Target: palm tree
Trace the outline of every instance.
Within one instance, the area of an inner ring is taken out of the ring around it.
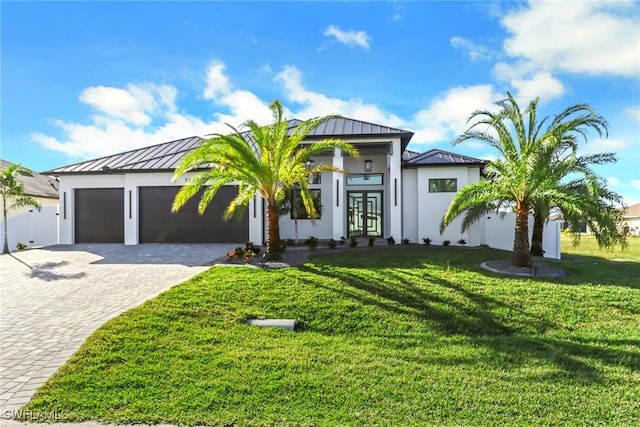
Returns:
[[[511,205],[515,212],[516,218],[513,249],[511,263],[517,266],[529,266],[531,257],[528,232],[528,219],[530,213],[541,199],[563,204],[569,212],[586,211],[580,208],[580,195],[575,191],[584,188],[579,186],[572,189],[557,179],[566,176],[554,170],[554,156],[575,150],[577,135],[586,136],[586,129],[591,128],[601,135],[607,128],[606,121],[595,113],[585,104],[572,105],[558,115],[544,128],[547,117],[538,123],[537,116],[538,99],[531,100],[525,110],[521,111],[513,96],[508,92],[508,97],[496,103],[501,109],[496,113],[484,110],[474,112],[468,121],[476,120],[472,126],[453,141],[454,145],[469,140],[478,140],[486,143],[498,151],[502,157],[488,163],[485,168],[487,178],[463,188],[454,197],[441,222],[441,232],[457,217],[464,214],[463,231],[471,225],[484,211],[499,206]]]
[[[580,223],[586,224],[601,248],[610,248],[619,244],[623,249],[629,246],[622,228],[623,220],[620,209],[615,206],[625,207],[623,200],[620,195],[606,188],[604,179],[597,178],[591,181],[582,179],[573,181],[567,184],[576,195],[576,202],[574,206],[562,209],[564,217],[571,225],[574,246],[580,242],[580,234],[579,229]]]
[[[279,207],[289,189],[296,185],[299,190],[302,201],[311,218],[317,216],[308,183],[310,174],[325,171],[342,171],[330,165],[324,164],[309,168],[307,162],[312,156],[338,148],[348,154],[357,155],[357,150],[351,145],[339,139],[326,139],[309,144],[300,145],[304,138],[320,124],[337,116],[326,116],[301,122],[292,129],[283,115],[283,107],[279,100],[274,100],[269,106],[273,115],[273,123],[264,127],[250,119],[242,125],[249,130],[244,132],[231,126],[231,134],[215,134],[183,158],[174,175],[174,181],[186,172],[199,171],[177,194],[171,210],[176,212],[201,189],[205,188],[197,209],[202,214],[219,189],[226,184],[235,184],[238,189],[238,195],[225,210],[224,219],[228,219],[235,214],[241,215],[251,199],[258,195],[265,200],[267,207],[267,256],[271,259],[280,259]]]
[[[589,222],[595,225],[598,242],[605,246],[617,242],[625,244],[624,237],[617,228],[610,226],[622,219],[612,207],[623,202],[622,197],[606,188],[601,179],[591,170],[591,165],[612,164],[618,160],[613,153],[604,153],[582,156],[577,156],[578,136],[582,136],[586,143],[587,137],[584,127],[589,127],[597,132],[599,136],[608,136],[608,124],[602,116],[596,115],[587,104],[577,104],[566,109],[555,117],[548,129],[548,136],[555,144],[546,144],[546,159],[550,166],[547,179],[551,181],[560,182],[569,176],[575,177],[567,184],[566,191],[577,192],[578,197],[571,199],[570,204],[562,203],[562,193],[554,200],[542,191],[534,201],[532,211],[534,222],[531,246],[531,254],[535,256],[543,256],[543,237],[544,223],[552,208],[563,212],[563,216],[567,218],[571,217],[574,224]],[[610,225],[598,227],[590,218],[599,217]]]
[[[622,196],[606,188],[605,182],[593,172],[590,165],[598,165],[614,163],[618,160],[613,153],[606,153],[578,156],[573,151],[569,156],[551,159],[552,168],[550,168],[549,179],[559,182],[563,191],[550,193],[543,191],[536,197],[532,209],[534,220],[531,245],[531,255],[536,256],[543,256],[543,237],[544,223],[552,209],[556,209],[563,213],[564,219],[577,227],[581,223],[587,223],[594,234],[598,243],[602,247],[611,247],[616,244],[626,245],[626,239],[619,226],[622,220],[620,212],[616,209],[616,205],[624,206]],[[574,243],[579,242],[577,228],[574,237]],[[563,180],[569,176],[574,178],[564,184]]]
[[[17,178],[19,174],[28,174],[32,173],[30,170],[17,164],[10,164],[0,175],[0,191],[2,195],[3,209],[4,239],[3,254],[11,253],[8,246],[8,224],[7,217],[8,211],[22,207],[33,206],[39,208],[41,203],[33,197],[24,195],[24,185]]]

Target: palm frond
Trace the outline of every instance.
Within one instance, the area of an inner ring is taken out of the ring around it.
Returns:
[[[35,198],[31,196],[22,196],[15,196],[11,198],[8,207],[7,205],[8,210],[13,210],[18,208],[29,207],[34,207],[41,210],[41,205],[39,201]]]
[[[456,193],[441,221],[440,228],[440,233],[443,233],[445,229],[454,219],[468,211],[489,206],[497,201],[502,199],[500,192],[494,182],[483,180],[482,181],[465,186]]]

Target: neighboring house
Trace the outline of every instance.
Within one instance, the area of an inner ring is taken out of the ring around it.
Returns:
[[[640,236],[640,203],[633,205],[629,206],[624,209],[622,213],[623,223],[623,231],[629,235]]]
[[[566,230],[571,229],[572,225],[570,221],[565,221],[562,212],[555,212],[549,216],[549,220],[554,221],[559,221],[561,224],[561,229]],[[580,222],[578,232],[584,234],[591,233],[591,230],[585,222]]]
[[[347,173],[325,172],[316,177],[310,187],[318,204],[320,216],[314,220],[298,218],[298,236],[302,239],[312,236],[326,239],[356,236],[382,238],[393,236],[398,243],[403,239],[421,243],[423,238],[431,238],[435,245],[449,239],[452,244],[463,238],[470,247],[485,243],[485,232],[480,223],[463,234],[460,230],[461,219],[456,220],[440,236],[439,229],[440,221],[455,193],[466,184],[479,181],[485,161],[436,149],[420,154],[406,149],[413,132],[346,118],[334,118],[315,128],[302,143],[307,144],[326,138],[340,138],[354,145],[359,150],[360,158],[344,155],[339,149],[313,158],[316,165],[326,163],[342,169]],[[232,184],[222,188],[202,216],[197,214],[195,197],[177,213],[170,213],[171,205],[178,189],[193,176],[188,174],[175,183],[171,181],[175,169],[185,154],[201,143],[200,137],[191,137],[58,168],[46,173],[60,178],[60,243],[111,242],[130,244],[163,242],[180,243],[226,242],[237,243],[248,241],[263,243],[266,238],[266,222],[265,207],[261,197],[252,200],[242,219],[223,221],[222,214],[229,202],[238,192]],[[280,230],[282,239],[295,237],[295,221],[290,214],[281,217]],[[288,126],[295,127],[301,121],[291,120]]]
[[[58,187],[58,181],[54,178],[35,172],[19,175],[18,179],[24,186],[24,194],[34,197],[40,204],[40,208],[26,207],[8,211],[7,215],[8,227],[8,243],[11,250],[15,249],[18,242],[27,244],[29,246],[46,246],[58,243],[58,223],[57,212],[59,200]],[[5,169],[13,163],[0,159],[0,171]],[[3,220],[0,216],[0,230],[4,229]]]

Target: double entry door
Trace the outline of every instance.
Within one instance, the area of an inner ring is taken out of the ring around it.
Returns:
[[[383,237],[383,195],[382,191],[347,191],[347,211],[348,237]]]

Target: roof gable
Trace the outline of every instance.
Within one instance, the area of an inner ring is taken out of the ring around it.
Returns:
[[[623,217],[628,218],[640,217],[640,203],[628,206],[623,210],[622,215]]]
[[[404,162],[404,166],[412,166],[416,167],[421,166],[441,166],[464,165],[468,166],[473,165],[481,166],[485,165],[488,161],[480,159],[462,155],[438,149],[433,149],[411,157]]]
[[[399,136],[403,143],[403,152],[414,133],[405,130],[343,117],[336,117],[323,122],[311,131],[307,137],[314,138],[339,137],[378,137],[383,135],[394,136]],[[297,122],[296,125],[300,123],[298,119],[290,122]]]

